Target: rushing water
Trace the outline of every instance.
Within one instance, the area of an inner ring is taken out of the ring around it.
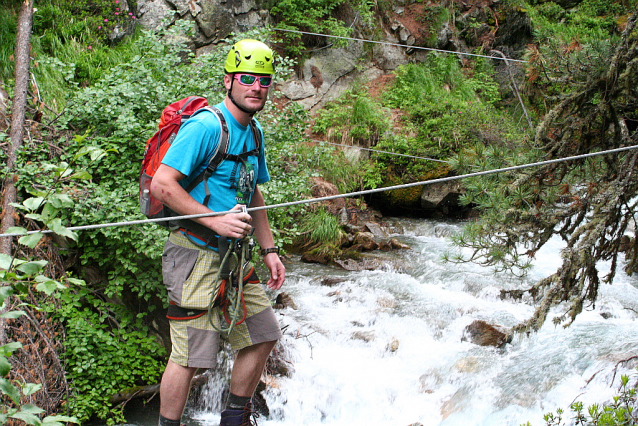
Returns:
[[[560,262],[560,246],[557,241],[538,253],[530,276],[524,280],[472,264],[455,265],[443,263],[440,256],[450,248],[448,235],[459,229],[459,224],[417,220],[401,220],[402,233],[394,236],[413,248],[385,254],[388,266],[376,271],[350,272],[326,266],[302,264],[296,261],[289,265],[285,291],[292,296],[297,308],[278,311],[281,323],[285,328],[284,347],[293,370],[291,377],[271,378],[264,393],[271,415],[259,419],[259,426],[359,425],[363,426],[454,425],[519,425],[528,421],[535,425],[543,425],[543,413],[567,407],[576,399],[588,404],[608,401],[617,391],[621,374],[635,374],[634,365],[618,362],[638,354],[638,280],[619,272],[612,285],[602,285],[596,307],[586,309],[569,328],[553,325],[550,317],[538,333],[518,337],[503,349],[479,346],[462,340],[465,327],[478,318],[507,328],[529,318],[534,308],[528,303],[501,300],[498,296],[501,289],[523,288],[555,271]],[[192,423],[217,426],[219,418],[219,402],[189,410]],[[205,398],[218,402],[228,368],[222,368],[220,373],[214,375],[207,387],[213,393]],[[331,287],[319,283],[325,277],[343,278],[343,282]]]

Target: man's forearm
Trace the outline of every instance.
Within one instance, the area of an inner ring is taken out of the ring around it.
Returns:
[[[274,240],[270,226],[266,210],[258,210],[250,213],[253,219],[252,221],[252,225],[255,229],[254,234],[257,241],[262,248],[269,248],[274,247]],[[258,187],[257,187],[253,196],[250,207],[263,207],[265,204],[262,194]]]

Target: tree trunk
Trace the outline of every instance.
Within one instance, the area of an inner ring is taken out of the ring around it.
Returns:
[[[13,102],[9,138],[9,144],[7,148],[7,168],[9,172],[5,178],[3,186],[2,215],[0,223],[0,233],[4,233],[9,228],[15,225],[15,209],[9,204],[16,201],[16,195],[15,182],[17,175],[14,171],[18,151],[21,147],[24,131],[24,122],[27,103],[27,95],[30,71],[30,39],[32,28],[33,4],[34,0],[23,0],[18,19],[15,53],[15,92]],[[11,246],[12,238],[0,238],[0,253],[11,254]]]
[[[0,221],[0,233],[5,233],[7,229],[15,225],[15,210],[10,203],[16,202],[16,193],[15,182],[18,176],[14,169],[17,155],[22,144],[29,78],[30,58],[30,38],[32,30],[33,0],[23,0],[20,10],[18,20],[15,53],[15,92],[13,101],[9,137],[9,144],[7,148],[7,166],[8,172],[3,185],[2,210]],[[0,253],[11,255],[12,237],[0,238]],[[0,320],[0,345],[6,343],[5,325],[4,320]]]

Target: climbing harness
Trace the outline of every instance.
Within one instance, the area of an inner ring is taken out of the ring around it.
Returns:
[[[259,281],[253,267],[246,271],[252,259],[252,251],[255,244],[252,238],[253,230],[244,238],[230,240],[223,238],[219,238],[218,245],[220,260],[220,266],[215,278],[210,302],[208,307],[209,319],[211,326],[222,335],[228,336],[234,327],[243,323],[247,315],[247,311],[244,296],[244,285],[248,283],[258,283]],[[219,321],[219,327],[215,323],[215,315]],[[242,212],[247,212],[247,208],[242,206]]]

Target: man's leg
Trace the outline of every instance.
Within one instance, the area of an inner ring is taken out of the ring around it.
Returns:
[[[238,351],[233,367],[230,384],[230,392],[235,395],[245,397],[252,397],[261,377],[267,360],[277,341],[270,341],[261,343],[244,348]]]
[[[197,368],[189,367],[184,367],[169,360],[162,378],[160,388],[160,415],[169,420],[180,420],[189,394],[191,380],[196,372]]]
[[[257,425],[251,419],[254,413],[252,409],[251,400],[253,394],[258,384],[268,358],[277,341],[275,340],[256,344],[239,350],[236,357],[231,375],[230,388],[230,393],[226,408],[221,414],[220,426],[238,426]]]

